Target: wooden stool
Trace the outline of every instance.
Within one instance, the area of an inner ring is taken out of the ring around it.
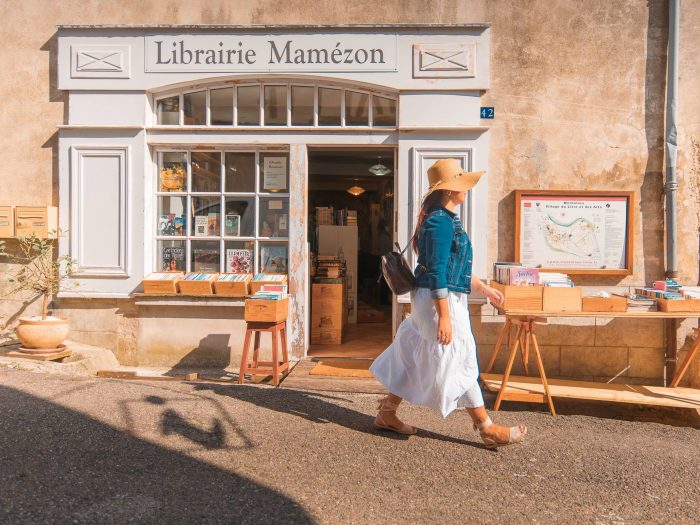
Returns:
[[[247,322],[246,332],[243,351],[239,373],[238,384],[244,383],[246,373],[253,375],[272,375],[274,385],[279,386],[280,374],[284,375],[289,370],[289,366],[285,322]],[[259,361],[260,336],[261,332],[270,332],[272,335],[272,361]],[[253,357],[252,364],[248,362],[249,349],[251,336],[254,332],[254,340]],[[278,343],[278,333],[280,337],[282,349],[282,361],[279,360]]]

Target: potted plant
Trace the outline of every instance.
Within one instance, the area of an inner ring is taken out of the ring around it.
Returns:
[[[6,257],[9,263],[17,264],[19,268],[10,273],[9,281],[10,285],[9,294],[17,294],[23,292],[34,293],[32,300],[40,295],[42,299],[41,315],[20,317],[16,334],[22,346],[19,350],[31,353],[46,353],[60,348],[69,331],[68,319],[49,315],[48,310],[52,296],[65,288],[64,283],[72,275],[75,261],[68,256],[54,257],[57,233],[53,231],[50,239],[43,239],[34,235],[17,238],[17,250],[12,253],[7,251],[5,243],[0,244],[0,255]]]

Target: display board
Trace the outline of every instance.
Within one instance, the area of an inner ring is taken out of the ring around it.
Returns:
[[[552,190],[517,190],[515,202],[515,260],[526,266],[575,274],[594,274],[627,275],[632,274],[633,236],[633,192]]]

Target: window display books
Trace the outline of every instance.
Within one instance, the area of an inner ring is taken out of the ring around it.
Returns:
[[[185,247],[166,247],[162,247],[161,257],[162,263],[162,270],[171,271],[185,271],[186,266],[185,253]]]
[[[235,273],[252,273],[253,269],[253,255],[252,250],[244,249],[226,249],[226,272]]]
[[[192,270],[195,272],[219,272],[219,252],[217,248],[192,248],[193,266]]]
[[[263,245],[260,249],[260,269],[266,273],[287,273],[287,247],[284,245]]]
[[[194,229],[194,235],[197,237],[206,237],[208,233],[209,220],[208,216],[195,216]]]
[[[284,282],[287,277],[286,275],[257,273],[254,277],[252,281],[259,282],[257,281],[276,282]]]
[[[219,236],[219,213],[209,213],[207,217],[207,236]]]
[[[241,216],[238,214],[227,214],[225,220],[225,236],[232,236],[236,237],[240,236],[240,222]]]

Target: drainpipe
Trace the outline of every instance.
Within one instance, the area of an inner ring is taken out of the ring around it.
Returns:
[[[666,170],[665,195],[666,201],[666,278],[674,278],[678,277],[677,246],[677,190],[678,186],[676,172],[677,150],[677,129],[676,125],[677,117],[679,36],[680,0],[669,0],[669,25],[668,46],[666,110],[665,148]]]

